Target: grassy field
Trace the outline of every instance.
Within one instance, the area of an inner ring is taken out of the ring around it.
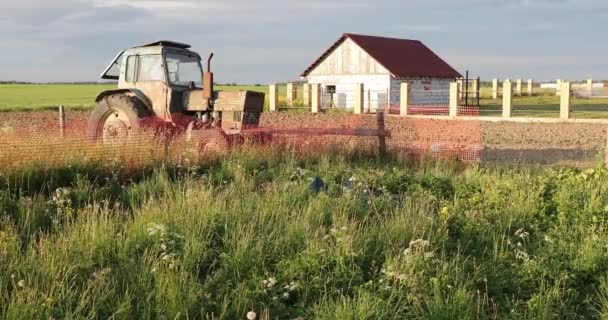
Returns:
[[[62,104],[69,108],[88,109],[94,106],[95,97],[102,91],[114,88],[114,84],[107,84],[87,85],[83,84],[69,85],[64,84],[22,85],[0,85],[0,111],[33,110],[52,108]],[[537,89],[537,95],[533,97],[514,97],[513,101],[514,107],[513,113],[515,117],[559,117],[559,97],[555,96],[553,90],[543,90]],[[573,118],[608,118],[608,99],[579,99],[573,98]],[[500,116],[502,112],[502,99],[494,100],[490,99],[492,89],[484,86],[481,90],[482,95],[481,104],[481,116]],[[216,86],[216,90],[250,90],[268,93],[268,86]],[[280,101],[284,101],[286,86],[279,86]],[[303,95],[301,86],[298,92],[298,96]]]
[[[555,90],[537,89],[534,97],[513,97],[513,117],[548,117],[555,118],[559,117],[560,101],[560,97],[555,95]],[[586,99],[572,98],[571,102],[573,110],[572,117],[577,118],[608,118],[608,99]],[[480,116],[502,116],[502,97],[496,100],[491,99],[491,88],[485,87],[481,89],[480,112]]]
[[[584,171],[564,169],[464,167],[457,163],[408,162],[353,155],[299,157],[283,152],[242,150],[218,161],[191,166],[158,166],[134,170],[108,164],[83,164],[47,170],[28,168],[0,173],[0,319],[243,319],[248,315],[260,319],[604,319],[608,316],[608,171],[602,168]]]
[[[42,109],[55,108],[59,105],[63,105],[69,108],[87,109],[92,108],[95,104],[95,97],[102,91],[116,88],[116,84],[18,84],[0,84],[0,111],[38,110]],[[216,90],[250,90],[264,92],[268,91],[267,86],[216,86]]]

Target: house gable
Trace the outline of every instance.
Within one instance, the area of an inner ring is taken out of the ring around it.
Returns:
[[[367,74],[390,74],[397,78],[442,78],[447,79],[462,78],[461,74],[453,68],[420,41],[353,34],[346,33],[309,66],[302,74],[302,76],[331,74],[338,75]]]
[[[314,67],[308,71],[306,75],[316,76],[323,75],[345,75],[390,74],[388,70],[379,63],[370,55],[354,42],[350,38],[344,37],[344,39],[325,53]]]

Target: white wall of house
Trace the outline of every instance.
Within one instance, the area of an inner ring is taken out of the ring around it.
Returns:
[[[326,91],[327,86],[335,86],[336,92],[333,98],[335,107],[342,108],[352,108],[354,100],[354,90],[356,84],[363,84],[364,88],[364,110],[370,109],[374,112],[378,107],[382,108],[386,106],[388,101],[388,89],[390,85],[390,74],[382,75],[309,75],[307,78],[309,84],[321,84],[322,91]]]
[[[408,82],[410,90],[409,105],[434,105],[445,106],[449,105],[449,91],[450,83],[454,79],[426,78],[419,78],[399,79],[391,78],[391,105],[399,105],[400,101],[400,87],[402,82]]]

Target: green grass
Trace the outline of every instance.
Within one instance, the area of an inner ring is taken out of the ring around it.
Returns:
[[[59,84],[24,85],[8,84],[0,85],[0,111],[31,110],[37,110],[55,108],[59,105],[63,105],[69,108],[88,109],[93,108],[95,97],[102,91],[115,88],[114,84],[99,84],[95,85],[79,84],[73,85]],[[554,118],[559,116],[559,97],[555,96],[553,90],[543,90],[537,89],[537,95],[530,97],[514,97],[513,102],[514,108],[513,113],[515,117],[550,117]],[[608,99],[579,99],[573,98],[573,118],[608,118]],[[481,104],[481,116],[500,116],[502,112],[502,99],[494,100],[490,99],[492,89],[484,86],[481,90],[482,95]],[[268,86],[216,86],[216,90],[249,90],[263,92],[268,94]],[[283,105],[286,94],[286,86],[279,86],[280,105]],[[298,97],[302,97],[302,88],[301,85],[298,89]],[[296,105],[302,102],[296,101]]]
[[[115,84],[0,84],[0,111],[41,110],[55,108],[59,105],[63,105],[69,108],[84,109],[94,108],[96,96],[103,91],[117,88]],[[216,90],[250,90],[264,92],[268,91],[267,86],[216,86]]]
[[[531,97],[524,96],[522,97],[513,96],[513,117],[544,117],[555,118],[559,117],[560,101],[560,97],[555,95],[555,90],[536,89],[535,96]],[[608,99],[586,99],[572,98],[571,102],[573,110],[572,117],[577,118],[608,118]],[[491,88],[485,87],[481,89],[480,112],[480,116],[502,116],[502,97],[496,100],[491,99]]]
[[[251,310],[264,319],[607,319],[608,307],[608,171],[600,168],[586,171],[544,168],[464,167],[457,163],[382,161],[364,155],[297,157],[287,153],[243,150],[216,162],[193,167],[169,166],[129,171],[117,166],[76,165],[52,170],[30,169],[1,173],[0,183],[0,318],[5,319],[161,319],[243,319]],[[310,190],[311,180],[319,176],[326,184],[319,193]]]
[[[55,107],[62,105],[72,108],[76,107],[81,108],[89,108],[95,105],[95,98],[100,92],[114,88],[116,85],[104,84],[89,85],[79,84],[72,85],[68,84],[42,84],[38,85],[4,84],[0,84],[0,111],[25,110],[30,109],[34,110]]]

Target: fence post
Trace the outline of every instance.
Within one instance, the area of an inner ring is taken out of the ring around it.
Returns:
[[[556,96],[559,96],[561,91],[562,84],[562,80],[561,79],[557,79],[556,84]]]
[[[571,111],[570,106],[570,97],[571,83],[567,81],[565,81],[561,83],[560,94],[560,118],[563,119],[569,119],[570,117]]]
[[[297,86],[293,86],[295,85],[292,83],[287,83],[286,102],[286,104],[290,107],[294,107],[294,102],[297,97]]]
[[[472,84],[473,98],[477,98],[478,97],[480,81],[478,77],[477,79],[472,79]]]
[[[528,96],[532,96],[534,95],[533,86],[533,81],[532,79],[528,79],[527,82],[527,92]]]
[[[608,168],[608,129],[607,131],[607,138],[605,148],[605,160],[604,158],[605,167]]]
[[[449,105],[449,116],[452,117],[456,117],[458,113],[459,97],[459,87],[458,82],[454,82],[450,83]]]
[[[311,84],[312,89],[311,96],[311,112],[314,113],[319,113],[320,109],[321,96],[320,95],[320,84],[316,83],[315,84]]]
[[[60,133],[61,137],[64,137],[65,131],[65,112],[64,107],[63,105],[59,105],[58,112],[59,110],[59,121]]]
[[[515,95],[517,96],[521,96],[523,95],[522,88],[522,79],[517,79],[516,82],[516,90]]]
[[[378,134],[379,144],[379,156],[381,157],[385,157],[386,155],[386,137],[384,133],[385,131],[385,125],[384,112],[380,109],[378,109],[376,113],[377,115],[377,127],[379,135]]]
[[[354,110],[354,114],[361,114],[363,110],[364,100],[364,86],[362,83],[358,83],[354,85],[353,92],[354,102],[353,100],[354,106],[353,104]]]
[[[304,106],[308,108],[310,107],[311,97],[311,85],[307,83],[304,83],[303,86],[303,102]]]
[[[496,100],[497,98],[498,100],[498,85],[499,79],[495,78],[492,82],[492,99]]]
[[[270,112],[274,112],[277,111],[278,101],[278,88],[277,84],[272,84],[270,85],[269,86],[269,108]]]
[[[404,116],[408,115],[409,111],[409,83],[407,82],[402,82],[400,86],[400,116]]]
[[[589,97],[592,97],[593,95],[593,81],[592,79],[588,79],[587,82],[587,90],[589,93]]]
[[[511,118],[512,116],[512,84],[510,79],[506,79],[503,83],[503,118]]]
[[[465,90],[465,85],[464,79],[461,78],[457,80],[457,84],[458,98],[461,99],[463,98],[463,94]]]

